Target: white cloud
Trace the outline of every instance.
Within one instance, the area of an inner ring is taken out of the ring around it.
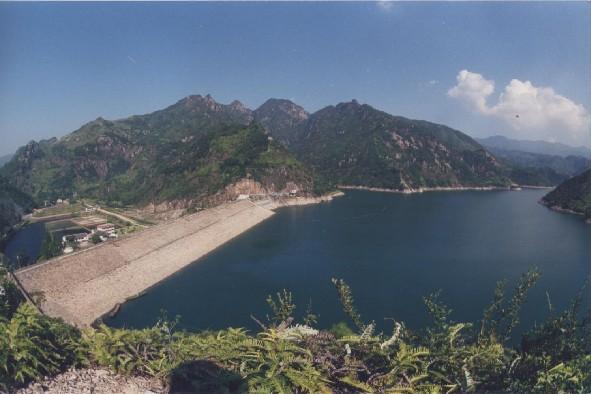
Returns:
[[[500,118],[510,125],[523,138],[542,138],[548,140],[561,140],[573,143],[582,143],[587,145],[591,144],[591,117],[584,107],[557,93],[550,87],[536,87],[529,81],[511,80],[500,95],[496,104],[489,105],[488,100],[495,90],[494,81],[485,79],[481,74],[471,72],[467,70],[461,70],[457,76],[457,85],[448,90],[448,96],[461,100],[470,106],[475,111],[484,115]]]

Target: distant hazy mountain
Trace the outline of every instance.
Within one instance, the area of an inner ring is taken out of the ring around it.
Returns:
[[[8,155],[0,156],[0,167],[2,167],[5,163],[9,162],[14,155],[15,154],[10,154]]]
[[[507,185],[511,182],[505,175],[505,169],[480,145],[467,135],[442,125],[394,116],[365,105],[353,101],[323,108],[305,119],[300,119],[294,127],[271,129],[270,133],[290,148],[301,161],[312,167],[316,175],[326,182],[333,185],[340,184],[387,188],[403,190],[430,187]]]
[[[573,147],[565,144],[542,141],[518,140],[510,139],[503,136],[492,136],[485,138],[478,138],[476,139],[479,143],[488,148],[496,148],[506,150],[511,150],[559,156],[581,156],[591,159],[591,149],[584,147]]]
[[[248,177],[259,182],[270,191],[279,191],[293,183],[303,192],[311,192],[314,187],[313,177],[300,162],[280,144],[270,139],[261,126],[253,122],[253,113],[237,101],[227,105],[219,104],[209,96],[188,96],[167,108],[149,114],[113,121],[100,118],[59,139],[30,143],[18,150],[14,158],[0,170],[17,188],[41,199],[50,199],[73,195],[93,197],[112,203],[142,205],[174,200],[204,201],[233,183]]]
[[[544,196],[542,202],[547,205],[554,208],[565,209],[585,214],[586,218],[591,220],[591,170],[587,171],[560,184],[556,189]]]
[[[494,154],[497,158],[508,166],[512,168],[511,177],[516,183],[527,185],[537,185],[554,186],[571,177],[579,174],[591,168],[591,159],[580,156],[566,156],[550,155],[491,147],[487,147],[489,151]]]

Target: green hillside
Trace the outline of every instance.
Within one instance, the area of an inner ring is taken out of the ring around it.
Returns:
[[[426,187],[487,186],[507,186],[511,181],[505,176],[506,171],[493,156],[467,135],[442,125],[394,116],[354,101],[324,108],[290,130],[271,130],[272,134],[288,145],[304,163],[309,164],[326,183],[388,188],[403,190]]]
[[[60,139],[29,143],[18,151],[13,159],[1,170],[15,186],[41,200],[72,196],[91,197],[113,204],[141,204],[179,199],[201,201],[242,178],[251,177],[270,189],[280,190],[290,181],[299,185],[301,190],[309,191],[313,190],[313,182],[305,167],[279,144],[270,140],[261,127],[253,122],[252,112],[237,102],[227,105],[216,103],[211,97],[190,96],[167,108],[150,114],[113,121],[98,119]]]
[[[99,118],[62,138],[28,143],[0,171],[15,187],[40,201],[68,197],[89,197],[114,205],[143,205],[181,199],[198,205],[242,178],[248,177],[259,181],[268,192],[282,191],[290,183],[305,193],[321,193],[333,189],[338,185],[347,185],[407,190],[438,187],[505,187],[513,183],[536,185],[552,185],[579,172],[589,164],[587,158],[565,158],[528,153],[492,154],[466,134],[442,125],[394,116],[354,101],[324,108],[312,114],[287,99],[271,99],[252,112],[237,101],[227,105],[218,103],[210,96],[188,96],[165,109],[148,114],[112,121]]]
[[[556,208],[565,209],[584,214],[587,219],[591,219],[591,170],[589,170],[564,182],[555,189],[543,197],[542,201],[545,205]]]

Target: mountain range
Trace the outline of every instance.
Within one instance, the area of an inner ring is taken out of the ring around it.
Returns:
[[[579,156],[591,159],[591,149],[583,146],[575,147],[555,142],[510,139],[499,135],[483,138],[477,138],[476,140],[481,144],[487,148],[495,148],[508,151],[518,151],[539,154],[565,157],[570,156]]]
[[[442,187],[507,187],[513,182],[533,184],[554,184],[583,170],[589,163],[589,159],[552,157],[531,153],[526,157],[494,148],[492,153],[468,135],[443,125],[392,115],[353,100],[308,113],[300,106],[285,99],[270,99],[253,111],[237,101],[227,104],[218,103],[211,96],[191,95],[162,110],[117,120],[95,119],[63,137],[31,142],[18,150],[12,158],[0,171],[14,189],[29,194],[38,201],[69,197],[88,197],[116,206],[143,206],[165,202],[182,202],[185,207],[206,206],[237,197],[240,183],[248,179],[250,193],[284,195],[295,191],[300,195],[316,195],[344,186],[384,188],[405,191]]]
[[[116,205],[145,205],[151,202],[183,200],[201,204],[206,203],[208,198],[223,191],[225,187],[245,178],[255,179],[266,191],[278,191],[294,187],[307,191],[314,191],[314,181],[305,167],[280,144],[272,140],[258,123],[253,122],[253,113],[237,101],[227,105],[219,104],[209,96],[189,96],[162,110],[148,114],[112,121],[99,118],[62,138],[30,143],[18,150],[13,159],[0,170],[9,177],[17,188],[41,200],[70,196],[92,197]]]
[[[331,186],[344,185],[386,188],[403,191],[429,187],[492,186],[506,186],[511,182],[506,176],[506,169],[480,145],[467,135],[442,125],[395,116],[354,101],[326,107],[306,117],[301,116],[288,127],[269,127],[269,133],[290,148],[301,161],[310,166],[314,173],[322,182]]]
[[[98,118],[64,137],[30,143],[18,150],[12,159],[0,171],[18,189],[40,200],[76,195],[95,198],[116,205],[145,205],[152,202],[184,200],[194,204],[202,204],[242,179],[253,179],[264,193],[284,193],[288,189],[304,194],[318,194],[345,185],[391,188],[403,191],[427,187],[494,186],[508,186],[511,182],[508,169],[478,143],[465,134],[442,125],[394,116],[355,101],[326,107],[312,114],[288,100],[271,99],[253,111],[236,101],[226,105],[218,103],[210,96],[188,96],[163,110],[112,121]]]
[[[495,136],[482,139],[477,139],[484,147],[502,162],[511,168],[510,178],[516,183],[524,185],[547,186],[554,186],[591,168],[591,151],[584,147],[571,147],[563,144],[540,141],[514,140],[499,136]]]

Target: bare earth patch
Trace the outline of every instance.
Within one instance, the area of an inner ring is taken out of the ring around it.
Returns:
[[[38,394],[42,393],[55,394],[154,394],[158,394],[168,392],[158,379],[134,376],[126,376],[118,375],[106,369],[90,369],[71,369],[63,373],[51,378],[45,378],[42,382],[32,383],[27,387],[16,391],[16,394]]]

